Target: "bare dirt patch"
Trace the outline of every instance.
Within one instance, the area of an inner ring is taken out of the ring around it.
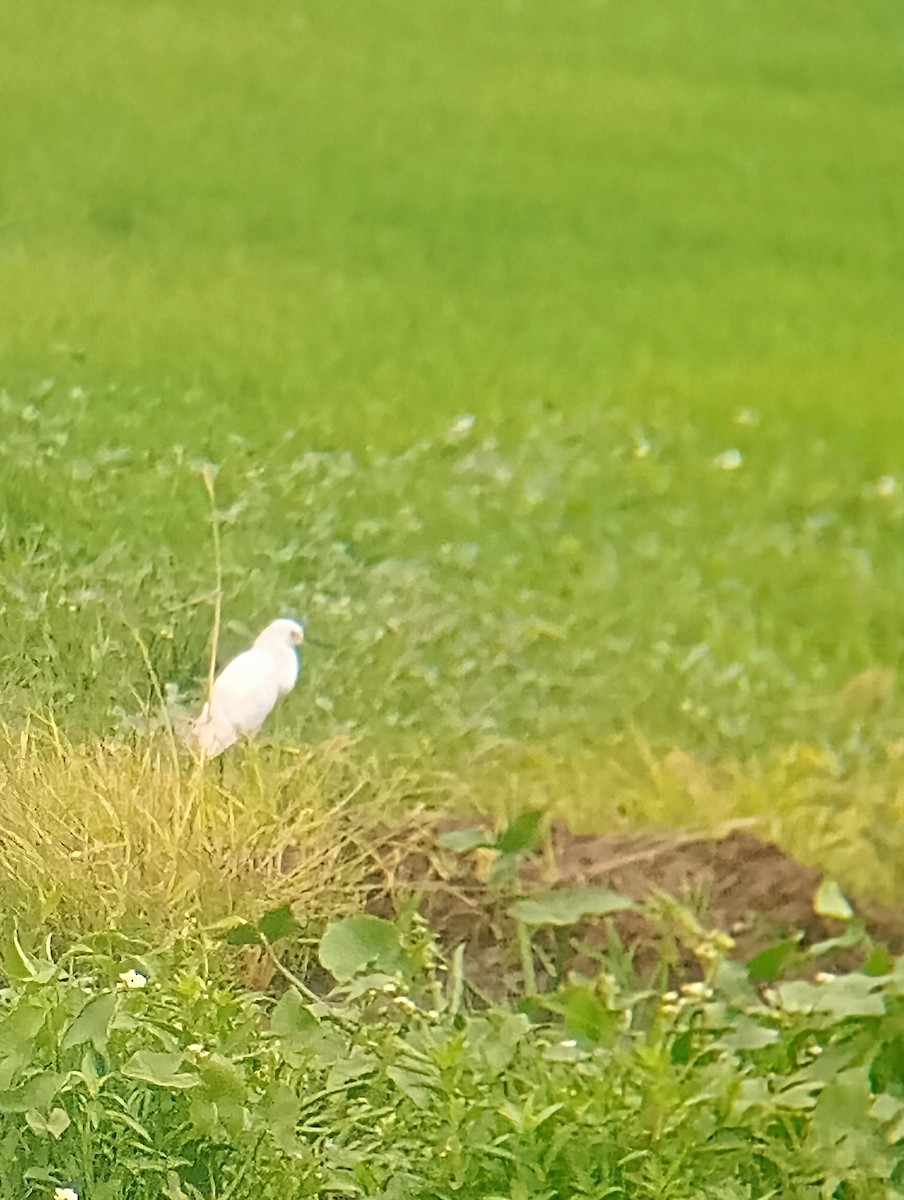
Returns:
[[[715,929],[733,938],[732,957],[745,962],[780,937],[799,936],[802,949],[840,935],[845,925],[814,911],[814,895],[824,876],[818,869],[801,864],[777,846],[739,828],[715,839],[668,831],[624,836],[579,836],[555,823],[543,848],[524,856],[516,875],[502,886],[487,881],[492,854],[482,850],[463,855],[437,847],[437,835],[468,823],[436,820],[385,839],[372,880],[370,911],[390,916],[404,894],[416,893],[423,914],[447,951],[465,943],[467,973],[479,989],[494,999],[522,988],[515,923],[507,912],[514,898],[584,885],[603,885],[636,901],[637,909],[605,918],[586,918],[566,931],[544,931],[536,938],[541,983],[561,970],[597,971],[606,952],[631,961],[639,978],[648,977],[665,963],[671,981],[699,978],[702,966],[696,945]],[[904,913],[866,901],[854,905],[871,938],[894,954],[904,951]],[[820,966],[850,969],[863,960],[863,948],[837,950]]]

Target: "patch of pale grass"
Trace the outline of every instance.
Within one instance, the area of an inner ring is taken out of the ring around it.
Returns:
[[[666,753],[656,751],[636,728],[626,736],[566,754],[538,746],[508,744],[496,754],[476,761],[457,778],[456,808],[479,810],[501,825],[528,806],[540,809],[550,817],[562,819],[577,833],[623,835],[649,829],[718,837],[740,826],[763,840],[773,841],[803,863],[822,869],[854,894],[893,904],[904,902],[904,877],[899,867],[904,858],[904,740],[887,742],[872,757],[836,754],[825,747],[802,742],[774,746],[757,755],[736,758],[705,756],[676,747]]]
[[[403,770],[387,774],[355,752],[346,739],[335,739],[292,754],[248,747],[223,764],[199,764],[166,740],[73,744],[50,722],[34,720],[23,730],[0,729],[0,893],[6,905],[31,921],[80,932],[112,927],[178,931],[190,922],[211,923],[235,913],[252,920],[268,909],[289,901],[300,918],[321,919],[359,906],[373,876],[379,853],[378,821],[415,795],[410,777]]]
[[[551,815],[562,817],[576,832],[625,833],[650,827],[719,836],[740,824],[757,837],[773,841],[802,862],[820,868],[855,894],[894,904],[904,901],[904,878],[899,867],[904,858],[904,742],[890,743],[872,760],[849,764],[826,748],[804,743],[787,744],[744,759],[706,758],[677,748],[657,755],[637,732],[628,743],[585,751],[555,761],[542,751],[523,754],[517,777],[510,775],[508,804],[541,804]],[[495,771],[483,790],[499,796],[500,772]]]

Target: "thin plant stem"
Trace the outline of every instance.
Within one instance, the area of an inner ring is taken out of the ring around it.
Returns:
[[[137,645],[141,654],[146,669],[166,727],[169,742],[176,776],[177,787],[180,787],[178,749],[175,733],[170,717],[162,687],[159,678],[151,660],[147,646],[139,631],[129,622],[125,621],[126,626]]]
[[[517,935],[522,967],[525,995],[530,996],[536,995],[537,989],[535,968],[533,958],[533,951],[530,930],[525,922],[517,921]]]
[[[216,469],[210,464],[206,464],[202,470],[202,480],[210,502],[212,539],[213,544],[215,575],[214,614],[210,653],[207,693],[209,699],[211,695],[216,674],[216,664],[221,624],[223,587],[222,578],[222,561],[219,516],[216,506],[215,489]]]

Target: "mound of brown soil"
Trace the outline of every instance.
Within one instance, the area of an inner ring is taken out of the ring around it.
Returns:
[[[666,832],[619,837],[574,835],[562,824],[553,825],[546,847],[524,858],[517,875],[504,889],[487,883],[488,851],[459,854],[437,848],[437,835],[464,822],[435,821],[419,827],[417,835],[389,836],[380,850],[379,867],[372,878],[371,911],[390,916],[401,894],[416,892],[423,914],[447,951],[465,943],[467,976],[486,994],[495,998],[522,988],[515,924],[506,912],[513,898],[586,884],[606,886],[635,900],[639,908],[604,919],[585,919],[565,933],[545,931],[536,939],[540,976],[573,969],[597,971],[607,952],[629,957],[641,979],[666,961],[672,981],[700,977],[700,947],[711,930],[725,931],[735,941],[730,955],[745,962],[780,936],[799,935],[803,947],[840,935],[843,924],[815,913],[812,899],[823,877],[819,870],[802,865],[776,846],[739,829],[717,839]],[[855,905],[872,938],[894,953],[904,952],[904,913],[866,903]],[[839,951],[821,967],[851,968],[863,951]],[[663,895],[675,898],[677,905],[664,901]]]

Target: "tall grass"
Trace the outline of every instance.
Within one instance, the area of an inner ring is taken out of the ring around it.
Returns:
[[[342,739],[262,763],[253,746],[241,761],[228,764],[222,774],[194,762],[186,752],[174,763],[167,740],[69,742],[51,721],[35,719],[21,731],[0,731],[0,771],[3,779],[0,819],[0,890],[6,909],[68,931],[114,928],[160,932],[213,923],[234,914],[252,918],[271,907],[291,901],[299,915],[316,921],[361,905],[378,850],[373,830],[413,791],[410,779],[380,773],[375,765],[351,754]]]
[[[838,879],[851,893],[896,902],[902,899],[899,865],[904,846],[904,759],[891,746],[885,764],[847,774],[835,759],[814,747],[790,746],[760,761],[711,763],[676,750],[659,759],[640,741],[630,757],[575,755],[551,758],[548,751],[512,747],[451,776],[405,760],[380,763],[341,737],[301,750],[246,747],[221,764],[201,765],[183,750],[175,760],[167,737],[137,736],[73,743],[48,719],[34,718],[25,727],[0,731],[0,904],[25,924],[71,934],[113,928],[148,936],[185,932],[235,916],[251,920],[286,902],[313,931],[335,915],[358,910],[378,895],[402,901],[405,891],[396,893],[393,865],[406,846],[428,852],[433,840],[431,813],[458,812],[501,826],[528,805],[569,823],[578,831],[630,832],[646,826],[715,834],[738,820]],[[405,885],[414,890],[435,885],[433,878]]]

